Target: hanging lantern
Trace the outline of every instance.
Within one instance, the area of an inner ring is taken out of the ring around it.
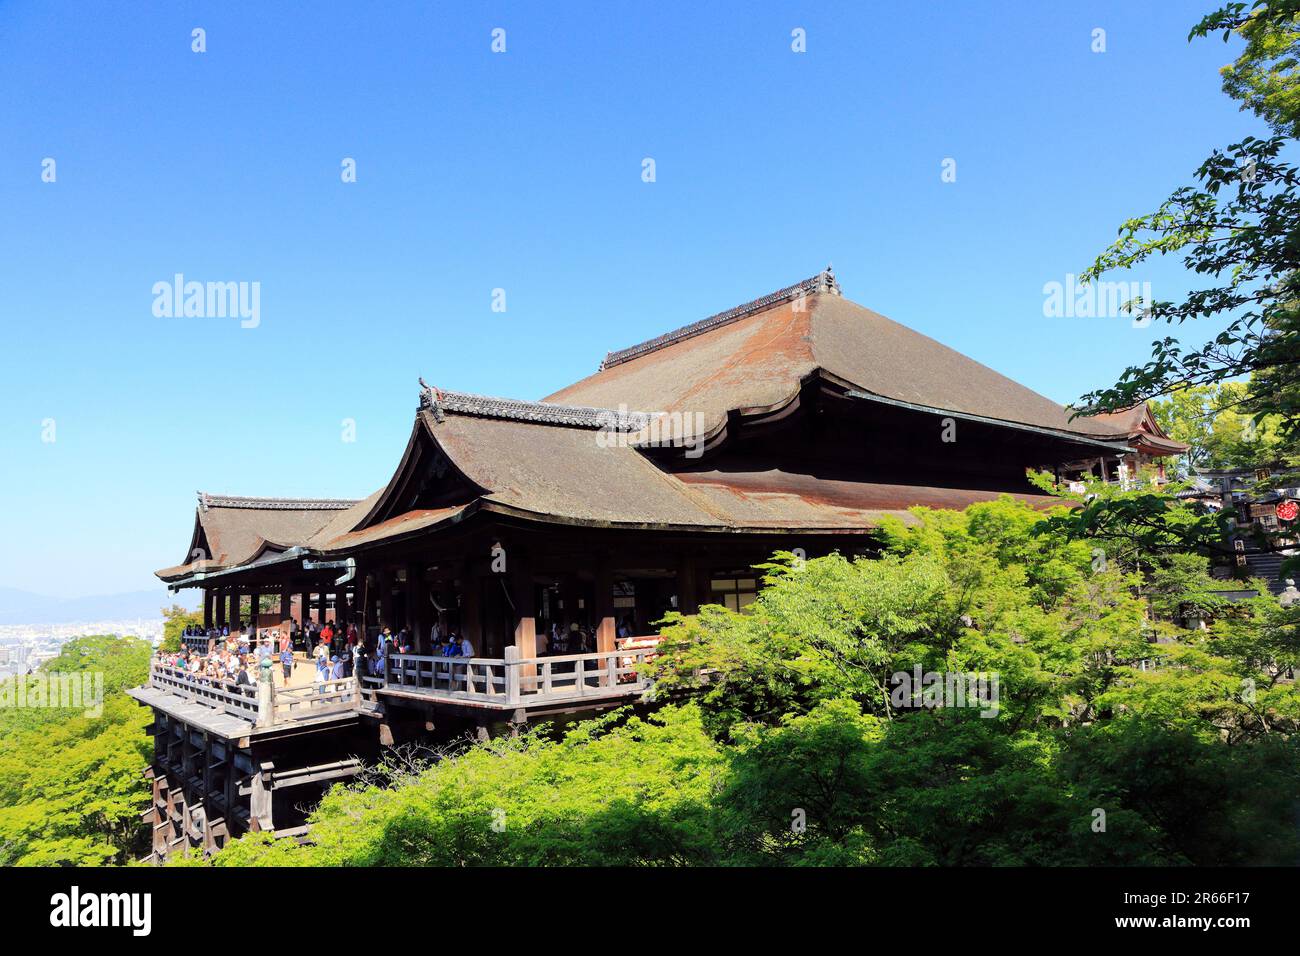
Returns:
[[[1295,520],[1300,512],[1300,508],[1295,501],[1287,500],[1278,504],[1276,508],[1276,515],[1279,520],[1289,522]]]

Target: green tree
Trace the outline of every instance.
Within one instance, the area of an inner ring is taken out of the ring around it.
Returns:
[[[1227,865],[1295,863],[1300,847],[1292,816],[1300,781],[1300,695],[1290,677],[1300,656],[1300,611],[1284,610],[1268,593],[1235,605],[1216,594],[1205,557],[1168,548],[1155,556],[1126,548],[1130,533],[1105,547],[1073,535],[1064,506],[1047,515],[1006,497],[956,512],[919,508],[879,529],[880,560],[849,560],[837,554],[803,562],[787,552],[763,565],[763,588],[744,613],[713,605],[673,621],[654,670],[656,701],[575,723],[557,738],[544,732],[450,747],[427,766],[390,766],[351,786],[334,787],[313,814],[311,845],[249,834],[214,858],[217,865]],[[997,678],[996,692],[965,706],[898,693],[898,676],[914,670]],[[1183,627],[1195,614],[1212,622],[1208,629]]]
[[[151,650],[148,644],[135,638],[85,637],[65,642],[58,657],[46,663],[36,675],[7,678],[0,689],[16,703],[19,699],[16,682],[24,682],[32,689],[48,675],[101,675],[104,697],[101,711],[33,706],[0,708],[0,847],[5,847],[1,862],[22,865],[92,865],[125,863],[144,851],[148,840],[140,824],[140,810],[149,797],[142,773],[153,750],[144,730],[150,714],[125,695],[124,689],[144,682]],[[25,688],[22,700],[33,699]]]
[[[1300,322],[1298,265],[1300,261],[1300,198],[1297,194],[1297,169],[1281,157],[1294,140],[1299,119],[1293,70],[1300,0],[1264,0],[1255,4],[1230,3],[1201,20],[1188,39],[1218,32],[1246,37],[1245,50],[1224,73],[1224,90],[1266,121],[1274,133],[1268,138],[1249,137],[1213,153],[1196,172],[1197,185],[1178,188],[1156,211],[1129,220],[1120,227],[1118,238],[1084,274],[1092,280],[1111,270],[1131,268],[1156,255],[1180,254],[1189,272],[1210,281],[1181,300],[1146,303],[1151,318],[1177,324],[1200,318],[1226,318],[1228,327],[1200,348],[1186,349],[1172,336],[1155,341],[1149,363],[1128,368],[1115,385],[1083,396],[1081,413],[1116,410],[1191,386],[1212,385],[1250,375],[1248,391],[1237,410],[1252,417],[1278,415],[1281,435],[1294,442],[1300,428]]]
[[[1217,384],[1192,386],[1174,391],[1166,398],[1153,401],[1151,407],[1156,420],[1171,438],[1188,444],[1187,463],[1192,470],[1247,469],[1277,465],[1283,454],[1279,415],[1267,415],[1259,420],[1238,410],[1248,401],[1248,384],[1244,382],[1224,382]]]
[[[175,652],[180,650],[182,643],[182,634],[187,626],[201,626],[203,622],[201,612],[188,610],[181,606],[173,604],[170,608],[160,609],[164,617],[163,639],[159,649],[165,652]]]

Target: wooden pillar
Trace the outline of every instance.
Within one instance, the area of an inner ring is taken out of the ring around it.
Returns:
[[[518,649],[520,660],[536,658],[536,626],[533,576],[531,555],[523,548],[514,545],[508,552],[507,576],[515,615],[514,646]]]
[[[562,632],[567,632],[570,624],[578,621],[578,601],[580,590],[576,575],[571,571],[567,571],[558,575],[558,584],[557,597],[559,608],[557,619]]]
[[[612,652],[615,648],[616,626],[613,596],[613,577],[609,554],[599,552],[596,556],[594,595],[593,620],[595,624],[596,648],[597,652]]]
[[[260,763],[252,778],[250,801],[250,831],[255,832],[267,832],[275,830],[272,812],[272,802],[271,785],[274,774],[274,763],[269,760]]]
[[[203,627],[205,631],[211,628],[213,624],[214,612],[214,601],[212,592],[208,589],[203,589]]]
[[[373,588],[368,572],[359,566],[357,570],[357,589],[355,610],[360,638],[363,646],[368,638],[368,629],[374,620],[372,608]]]
[[[466,557],[460,577],[461,588],[460,593],[461,619],[459,623],[459,631],[464,636],[468,636],[476,649],[484,648],[484,637],[481,613],[481,589],[480,579],[476,574],[472,559]]]
[[[407,565],[406,610],[407,625],[412,636],[412,645],[418,655],[431,653],[428,647],[428,614],[426,610],[428,606],[428,587],[424,579],[424,569],[421,563],[412,563]]]
[[[694,556],[682,554],[679,558],[677,572],[677,594],[678,602],[677,609],[683,614],[697,614],[699,607],[697,589],[697,581],[698,571]]]
[[[240,594],[237,588],[232,588],[229,593],[229,607],[227,615],[227,621],[233,630],[238,624],[240,620]]]
[[[299,594],[299,619],[300,627],[305,629],[309,619],[310,607],[310,592],[306,589],[302,589]]]
[[[317,595],[317,619],[319,624],[323,626],[326,620],[327,602],[327,593],[323,585]]]
[[[378,572],[379,592],[377,596],[377,621],[381,628],[385,626],[392,628],[396,626],[393,613],[393,587],[394,583],[392,571],[386,567],[381,567]]]
[[[226,615],[227,605],[226,597],[223,591],[216,589],[213,594],[216,614],[215,626],[219,628],[223,627],[227,621]]]
[[[289,585],[282,586],[280,597],[280,619],[281,623],[290,619],[292,611],[292,594]]]

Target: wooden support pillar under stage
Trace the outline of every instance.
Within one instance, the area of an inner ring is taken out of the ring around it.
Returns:
[[[257,591],[252,591],[250,597],[249,624],[256,629],[260,612],[260,606],[261,594]]]
[[[305,629],[309,621],[310,615],[310,590],[302,590],[299,594],[299,600],[300,628]]]
[[[227,610],[227,600],[224,592],[219,589],[214,591],[214,596],[216,615],[215,626],[218,628],[224,627],[227,622],[226,612]]]
[[[203,589],[203,627],[205,631],[211,629],[213,622],[213,597],[211,593],[208,589]]]
[[[229,593],[229,608],[227,614],[227,622],[233,631],[240,623],[240,592],[236,589],[232,589]]]
[[[292,594],[289,585],[282,588],[280,596],[280,619],[281,623],[291,619],[292,613]]]

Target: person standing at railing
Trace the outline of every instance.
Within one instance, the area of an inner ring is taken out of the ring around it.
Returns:
[[[324,640],[317,642],[313,650],[313,654],[318,672],[327,670],[329,652]]]
[[[289,685],[292,675],[294,659],[293,651],[289,647],[285,646],[281,650],[279,659],[282,666],[283,676],[283,682],[286,687]]]

